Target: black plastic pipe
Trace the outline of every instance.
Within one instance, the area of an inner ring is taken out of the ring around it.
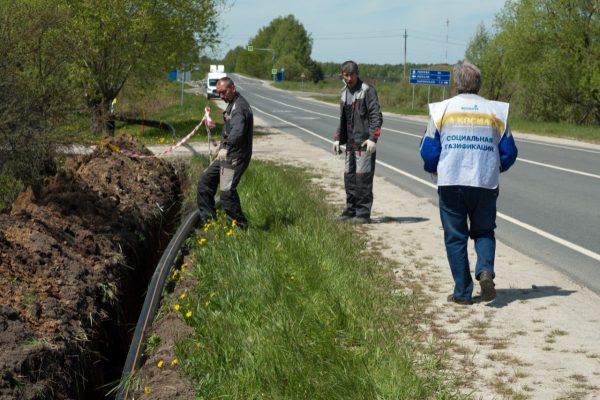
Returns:
[[[122,382],[135,372],[139,366],[145,346],[145,342],[147,331],[152,325],[161,297],[162,292],[167,276],[180,248],[190,232],[197,224],[200,218],[199,210],[195,210],[187,216],[185,220],[179,227],[164,252],[155,270],[150,283],[135,330],[132,341],[124,366],[122,374]],[[123,385],[119,390],[116,396],[116,400],[127,400],[130,388],[129,385]]]

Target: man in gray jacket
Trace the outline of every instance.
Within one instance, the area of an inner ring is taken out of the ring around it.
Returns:
[[[219,184],[221,192],[220,198],[229,220],[235,220],[238,226],[243,229],[247,227],[248,222],[242,211],[239,196],[237,192],[237,187],[242,175],[250,163],[252,152],[253,126],[253,113],[247,101],[236,90],[235,84],[231,78],[225,77],[218,81],[216,89],[221,99],[229,104],[224,112],[224,121],[223,138],[220,145],[217,157],[206,170],[199,181],[197,193],[197,202],[200,213],[201,221],[205,222],[215,217],[215,204],[214,197]]]
[[[358,75],[358,65],[353,61],[346,61],[342,66],[342,76],[346,86],[342,90],[340,102],[340,121],[334,139],[333,151],[336,155],[341,153],[340,145],[346,144],[344,180],[346,195],[346,208],[335,219],[348,221],[354,224],[371,223],[370,217],[373,200],[373,182],[376,160],[376,146],[380,133],[383,120],[375,88],[363,82]]]

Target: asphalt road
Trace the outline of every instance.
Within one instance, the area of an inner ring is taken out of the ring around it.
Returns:
[[[600,294],[600,146],[587,146],[576,143],[554,142],[532,139],[522,139],[515,133],[519,154],[517,162],[507,173],[501,175],[500,196],[498,204],[497,237],[506,244],[562,271],[574,280]],[[314,101],[296,93],[273,89],[256,80],[233,75],[236,85],[252,106],[255,114],[271,126],[292,134],[325,149],[331,149],[333,135],[337,126],[339,115],[339,106]],[[436,187],[431,178],[423,169],[418,151],[420,140],[427,122],[407,119],[393,114],[385,114],[381,137],[377,145],[377,174],[385,177],[399,186],[420,196],[429,197],[437,205]],[[501,265],[497,265],[497,271],[501,272]]]

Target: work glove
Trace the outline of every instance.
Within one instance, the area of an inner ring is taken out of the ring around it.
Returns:
[[[217,158],[220,161],[226,161],[228,150],[223,148],[221,149],[220,149],[218,153]]]
[[[341,154],[340,144],[339,140],[335,141],[334,140],[333,147],[333,152],[336,156],[337,155]]]
[[[362,147],[366,146],[366,151],[367,155],[371,155],[371,154],[375,153],[376,149],[376,143],[372,141],[369,139],[368,139],[364,141],[361,146]]]

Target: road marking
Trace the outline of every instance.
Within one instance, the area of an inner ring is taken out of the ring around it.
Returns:
[[[544,141],[537,141],[535,140],[518,138],[518,133],[516,136],[513,134],[518,142],[522,142],[532,144],[540,145],[557,148],[575,151],[586,152],[596,154],[600,154],[600,150],[585,149],[580,147],[573,146],[567,145],[561,145],[543,142]]]
[[[555,166],[543,163],[533,161],[521,158],[516,159],[520,162],[523,162],[541,166],[548,168],[562,171],[580,175],[598,179],[600,179],[600,175],[569,169]]]
[[[521,221],[506,214],[499,212],[498,211],[497,216],[502,219],[554,242],[595,260],[600,262],[600,254],[594,252],[590,250],[561,238]],[[437,190],[437,185],[399,169],[382,161],[376,160],[376,163],[391,170],[436,190]],[[303,131],[313,136],[333,145],[333,141],[323,137],[307,129],[272,114],[266,112],[256,107],[252,106],[252,108],[270,117],[278,120]]]

